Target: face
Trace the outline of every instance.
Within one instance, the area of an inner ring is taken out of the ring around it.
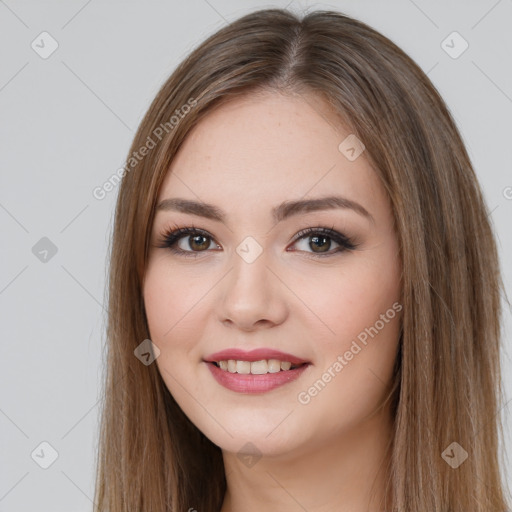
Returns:
[[[309,448],[314,449],[358,428],[386,395],[397,351],[400,311],[400,265],[391,209],[386,193],[363,153],[358,158],[347,132],[320,98],[267,94],[236,99],[209,113],[191,132],[177,154],[160,189],[143,292],[151,339],[161,352],[155,362],[171,394],[191,421],[213,442],[226,451],[236,452],[250,440],[263,454],[278,455]],[[243,352],[214,355],[223,350]],[[288,371],[286,361],[294,363]]]

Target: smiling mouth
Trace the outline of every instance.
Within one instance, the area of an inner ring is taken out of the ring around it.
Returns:
[[[309,362],[297,361],[293,364],[288,361],[283,361],[276,359],[261,359],[254,361],[238,360],[230,359],[218,361],[214,359],[209,361],[204,361],[217,383],[230,390],[238,393],[251,394],[256,394],[265,393],[284,385],[289,384],[298,379],[313,365]]]
[[[275,359],[252,361],[237,360],[229,359],[231,360],[213,361],[210,363],[227,373],[262,375],[269,373],[276,373],[292,371],[309,364],[310,363],[293,364],[288,361],[282,361]]]

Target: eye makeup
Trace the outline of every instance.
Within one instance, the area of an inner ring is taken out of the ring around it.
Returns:
[[[198,228],[193,225],[182,227],[174,225],[169,228],[162,233],[156,245],[157,248],[167,249],[177,256],[184,257],[197,257],[201,254],[211,250],[212,244],[218,247],[212,250],[222,250],[213,237],[208,231]],[[308,246],[312,251],[299,250],[299,252],[305,252],[316,257],[323,258],[333,256],[337,254],[356,249],[357,245],[352,239],[334,229],[334,226],[330,227],[324,226],[318,226],[314,227],[309,227],[298,232],[293,238],[292,243],[293,245],[304,240],[310,239]],[[179,246],[182,240],[188,240],[188,249]],[[323,248],[327,246],[329,250],[325,251]],[[333,244],[338,246],[331,249]],[[298,249],[291,249],[292,253]],[[320,249],[320,251],[313,250],[314,248]]]

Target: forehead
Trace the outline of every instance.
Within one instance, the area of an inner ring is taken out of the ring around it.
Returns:
[[[319,96],[285,95],[270,92],[262,94],[243,96],[222,105],[209,113],[191,130],[174,159],[161,188],[159,200],[170,197],[182,197],[220,204],[229,209],[226,204],[256,207],[287,200],[337,193],[341,193],[363,202],[365,197],[382,195],[376,175],[363,154],[351,162],[338,147],[351,134]]]

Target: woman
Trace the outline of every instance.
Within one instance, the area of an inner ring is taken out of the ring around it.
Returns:
[[[421,69],[392,42],[363,23],[334,12],[312,12],[301,20],[287,11],[274,9],[248,14],[208,38],[177,69],[157,94],[133,141],[118,198],[110,270],[107,380],[98,463],[97,511],[187,511],[280,510],[503,512],[507,506],[498,463],[500,379],[500,278],[495,244],[481,192],[461,137],[442,99]]]

